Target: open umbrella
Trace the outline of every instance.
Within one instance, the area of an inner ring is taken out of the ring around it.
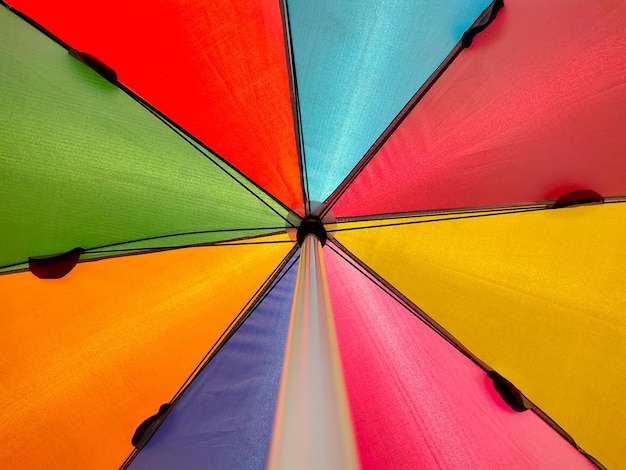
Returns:
[[[104,2],[14,0],[0,7],[0,290],[2,322],[1,468],[354,468],[625,468],[622,423],[626,421],[626,293],[626,222],[626,0],[487,1],[223,0]]]

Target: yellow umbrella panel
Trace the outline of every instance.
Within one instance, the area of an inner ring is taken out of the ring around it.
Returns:
[[[580,446],[610,468],[618,464],[626,451],[624,440],[619,438],[626,415],[622,391],[626,386],[626,270],[626,203],[548,209],[532,209],[496,211],[337,224],[336,240],[398,290],[457,339],[471,352],[510,381],[570,434]]]

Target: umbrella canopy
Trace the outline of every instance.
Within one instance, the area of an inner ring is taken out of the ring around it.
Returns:
[[[626,306],[626,132],[626,0],[509,0],[283,1],[230,2],[225,0],[102,2],[14,0],[0,7],[0,288],[2,309],[1,466],[5,468],[357,468],[626,468],[621,426],[625,422]]]

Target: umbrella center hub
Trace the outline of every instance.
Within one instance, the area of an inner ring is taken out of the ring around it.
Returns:
[[[323,224],[319,217],[313,215],[309,215],[304,218],[298,228],[297,233],[297,240],[299,245],[302,245],[307,235],[312,234],[316,236],[321,242],[322,246],[326,243],[328,236]]]

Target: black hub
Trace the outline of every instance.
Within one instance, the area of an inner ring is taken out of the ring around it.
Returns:
[[[323,224],[319,218],[315,216],[309,215],[303,219],[297,231],[297,240],[300,247],[308,234],[314,234],[320,241],[323,247],[327,240],[327,233],[325,229]]]

